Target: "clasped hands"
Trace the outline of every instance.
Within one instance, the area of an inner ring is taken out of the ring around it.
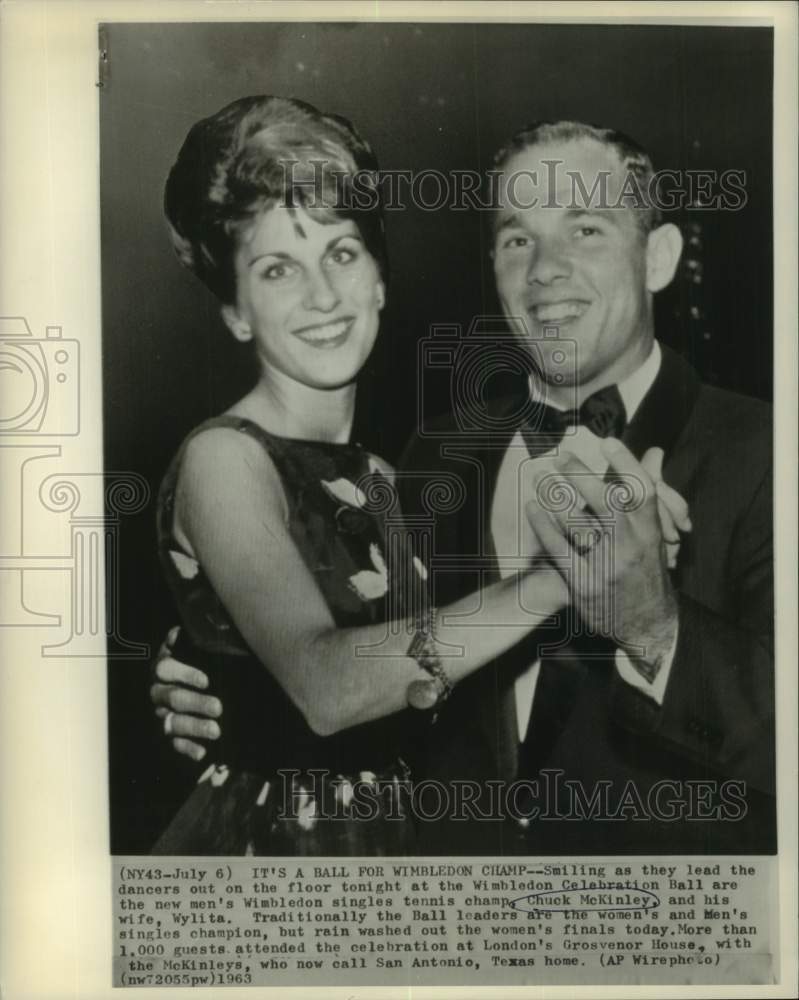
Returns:
[[[535,498],[527,503],[526,515],[544,554],[550,557],[564,579],[571,603],[589,629],[614,641],[646,675],[652,677],[675,644],[678,624],[677,600],[669,572],[676,565],[681,533],[692,530],[688,507],[683,498],[662,480],[663,450],[651,447],[639,463],[622,442],[608,437],[601,445],[611,479],[592,473],[577,457],[565,450],[547,466],[535,471]],[[560,501],[565,496],[577,501],[566,506]]]

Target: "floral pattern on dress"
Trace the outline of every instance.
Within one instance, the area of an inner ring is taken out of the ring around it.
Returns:
[[[382,597],[388,592],[388,570],[384,559],[377,545],[372,543],[369,550],[370,556],[374,570],[362,570],[350,577],[350,584],[361,599],[365,601],[374,600]]]
[[[169,555],[182,579],[187,580],[191,580],[195,578],[199,572],[199,564],[196,559],[182,552],[173,549],[169,551]]]
[[[346,478],[339,478],[333,481],[328,481],[322,480],[321,484],[324,490],[332,497],[347,505],[354,507],[364,507],[366,504],[366,497],[359,487]]]

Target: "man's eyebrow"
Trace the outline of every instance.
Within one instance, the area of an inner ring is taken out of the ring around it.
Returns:
[[[605,208],[588,208],[571,208],[567,210],[567,218],[571,219],[584,218],[597,218],[611,223],[617,226],[619,225],[619,216],[618,209],[609,207]]]

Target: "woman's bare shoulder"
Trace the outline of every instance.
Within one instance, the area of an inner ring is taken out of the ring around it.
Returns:
[[[234,472],[246,477],[277,478],[277,471],[268,451],[258,439],[243,426],[210,423],[195,430],[183,446],[180,465],[181,475],[191,476],[198,473],[208,478],[209,482],[219,481],[229,486],[235,485],[235,479],[231,482],[227,474]]]
[[[183,447],[176,485],[176,528],[190,530],[190,525],[214,519],[218,510],[224,510],[227,519],[248,518],[256,513],[260,521],[285,524],[288,516],[287,501],[280,477],[271,456],[260,440],[240,427],[211,424],[194,432]]]

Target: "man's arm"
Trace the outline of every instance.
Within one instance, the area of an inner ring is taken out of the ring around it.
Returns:
[[[615,722],[669,751],[704,764],[719,773],[745,781],[753,788],[773,793],[773,663],[771,634],[773,621],[770,470],[765,473],[726,550],[724,571],[730,593],[729,614],[720,614],[672,586],[668,580],[663,542],[647,501],[634,511],[614,515],[614,559],[598,568],[594,549],[578,558],[583,570],[571,584],[573,598],[585,621],[627,649],[636,646],[643,651],[642,662],[657,669],[667,655],[669,674],[662,705],[616,676],[611,711]],[[571,539],[567,518],[536,508],[529,510],[534,527],[548,550],[555,552]],[[599,480],[570,460],[563,466],[564,477],[579,471],[579,487],[595,511],[604,503]],[[621,451],[622,463],[610,461],[614,471],[637,476],[648,492],[653,484],[632,456]]]
[[[773,570],[771,467],[767,468],[729,543],[724,569],[730,592],[730,613],[722,615],[685,593],[678,593],[679,634],[662,707],[619,684],[615,687],[613,707],[614,719],[635,733],[648,733],[674,752],[708,763],[721,773],[746,782],[755,789],[774,794],[774,758]]]

